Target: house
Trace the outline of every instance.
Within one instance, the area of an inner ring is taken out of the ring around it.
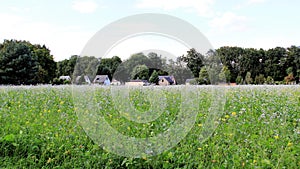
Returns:
[[[88,76],[77,76],[75,79],[75,84],[91,84],[91,82]]]
[[[66,81],[65,80],[71,81],[71,77],[69,76],[60,76],[59,79],[60,80]]]
[[[94,80],[93,83],[95,84],[96,83],[102,85],[110,85],[110,83],[111,83],[109,78],[108,75],[97,75]]]
[[[162,86],[171,85],[176,85],[176,81],[174,77],[175,76],[159,76],[159,79],[158,84]]]
[[[112,79],[111,85],[121,85],[121,82],[116,80],[117,79]]]
[[[195,78],[193,79],[186,79],[185,84],[186,85],[196,85],[197,84],[197,80]]]
[[[130,82],[126,82],[125,85],[130,86],[147,86],[149,84],[147,80],[131,80]]]

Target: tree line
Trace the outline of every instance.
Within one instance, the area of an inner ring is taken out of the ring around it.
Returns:
[[[180,56],[175,59],[168,59],[163,56],[153,52],[147,54],[141,53],[132,54],[129,59],[122,61],[120,57],[114,56],[111,58],[97,58],[93,56],[86,56],[82,57],[74,55],[67,59],[61,61],[55,62],[49,50],[45,45],[33,44],[27,41],[11,40],[5,40],[0,45],[0,84],[23,85],[34,84],[58,84],[62,83],[59,79],[60,76],[68,76],[73,77],[87,75],[92,79],[96,74],[108,75],[110,79],[114,78],[119,81],[124,82],[135,79],[146,80],[157,84],[159,75],[174,75],[178,84],[184,84],[187,79],[192,79],[192,84],[214,84],[221,82],[243,84],[267,84],[299,82],[300,70],[300,48],[296,46],[292,46],[287,48],[279,47],[266,50],[261,49],[234,47],[225,46],[215,50],[211,50],[204,54],[199,53],[195,49],[191,49],[184,55]]]

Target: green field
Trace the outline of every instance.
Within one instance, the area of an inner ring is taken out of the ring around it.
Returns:
[[[141,138],[153,137],[165,131],[172,125],[180,111],[182,99],[181,92],[185,87],[159,88],[154,90],[164,95],[166,108],[158,118],[151,122],[143,123],[137,123],[120,116],[117,106],[111,95],[111,87],[103,87],[79,86],[86,91],[91,90],[94,101],[100,109],[90,109],[78,103],[78,99],[87,99],[83,96],[77,95],[74,102],[71,86],[44,86],[36,87],[32,86],[12,87],[0,87],[0,168],[244,168],[298,168],[300,164],[300,86],[248,86],[226,87],[201,86],[193,88],[192,92],[198,93],[197,100],[199,107],[195,124],[185,138],[169,150],[154,156],[145,155],[140,158],[122,157],[104,150],[88,136],[81,124],[76,113],[77,109],[96,112],[89,122],[93,122],[97,125],[98,116],[104,117],[109,124],[121,133],[132,137]],[[217,127],[210,137],[203,141],[198,139],[205,129],[206,123],[214,98],[212,92],[216,88],[226,92],[226,100],[223,111],[214,123]],[[151,105],[144,94],[148,92],[153,92],[152,88],[137,88],[131,90],[129,95],[132,103],[138,110],[143,111],[151,109]],[[191,108],[197,106],[191,104]]]

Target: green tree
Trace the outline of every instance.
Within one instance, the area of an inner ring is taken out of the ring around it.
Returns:
[[[114,56],[111,58],[104,58],[100,60],[100,65],[99,63],[97,74],[108,75],[110,79],[111,80],[112,80],[112,76],[113,78],[115,72],[119,66],[122,62],[121,58],[118,57],[118,56]]]
[[[178,58],[174,61],[173,59],[169,59],[169,61],[166,67],[167,67],[166,70],[168,74],[165,74],[163,75],[170,75],[174,76],[176,80],[176,84],[185,84],[186,79],[188,79],[193,78],[193,74],[189,68],[187,68],[185,64]]]
[[[230,83],[231,75],[231,74],[227,66],[223,66],[223,67],[219,75],[219,78],[221,81],[222,82]]]
[[[239,75],[239,77],[238,75],[235,81],[236,81],[236,84],[241,85],[239,84],[243,84],[243,80],[242,76]]]
[[[154,70],[149,79],[150,84],[151,83],[158,84],[159,78],[159,76],[156,70]]]
[[[97,73],[98,68],[99,64],[99,60],[93,56],[86,56],[82,57],[78,57],[74,70],[73,77],[73,81],[77,79],[76,78],[80,76],[82,77],[84,76],[88,76],[90,80],[93,80]]]
[[[67,59],[57,62],[56,77],[63,76],[68,76],[72,77],[74,72],[74,70],[77,60],[80,57],[77,55],[72,55],[70,59]]]
[[[149,78],[149,70],[147,66],[145,65],[137,65],[137,67],[136,65],[131,73],[131,78],[134,79],[148,80]]]
[[[208,72],[206,68],[206,66],[203,66],[200,71],[199,73],[199,77],[198,81],[200,81],[197,83],[202,84],[210,84],[210,78]]]
[[[252,84],[253,82],[253,78],[252,80],[251,74],[252,73],[248,72],[246,74],[245,80],[246,84]]]
[[[184,56],[179,57],[179,60],[184,62],[186,63],[188,68],[190,69],[194,76],[195,77],[199,77],[199,73],[201,69],[204,65],[204,55],[203,55],[195,50],[194,48],[193,48],[188,51],[187,50],[187,55],[182,55]]]
[[[35,45],[27,44],[30,45],[33,51],[33,55],[35,55],[34,57],[38,58],[37,59],[38,70],[37,70],[35,78],[38,83],[50,83],[55,76],[56,70],[56,63],[53,58],[54,57],[50,54],[50,50],[44,45],[43,46],[39,45]]]
[[[0,83],[3,84],[14,84],[18,85],[23,84],[34,84],[39,83],[38,79],[36,77],[37,74],[39,69],[39,65],[37,55],[33,52],[32,45],[28,42],[24,41],[10,40],[4,40],[4,43],[0,45]]]
[[[246,74],[242,74],[241,69],[240,63],[242,59],[242,57],[245,52],[246,51],[242,48],[238,47],[231,47],[225,46],[216,50],[216,54],[219,58],[224,66],[228,67],[229,70],[231,74],[231,80],[229,81],[233,82],[235,81],[238,75],[246,76],[244,75]]]
[[[255,84],[264,84],[266,80],[265,79],[264,75],[260,74],[256,76],[255,79]]]
[[[276,81],[282,81],[286,75],[286,67],[285,58],[287,55],[286,49],[281,47],[275,47],[277,48],[270,49],[267,51],[266,52],[266,59],[264,69],[265,67],[265,75],[267,76],[271,76]]]

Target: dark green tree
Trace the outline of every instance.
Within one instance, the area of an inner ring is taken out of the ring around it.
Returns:
[[[151,83],[158,84],[159,78],[159,76],[156,70],[154,70],[149,79],[150,84]]]
[[[246,85],[247,84],[252,84],[253,82],[253,78],[251,77],[251,73],[249,72],[247,72],[245,78]]]
[[[209,74],[207,70],[206,66],[203,66],[200,71],[199,74],[199,81],[198,79],[199,83],[200,84],[210,84],[210,79]]]
[[[26,84],[49,83],[55,75],[55,63],[53,59],[52,55],[50,55],[50,51],[44,46],[37,45],[33,45],[29,42],[25,41],[11,40],[4,40],[3,44],[0,45],[0,83],[3,84],[17,84],[15,85]]]
[[[221,82],[230,83],[231,78],[231,74],[227,66],[223,66],[223,67],[219,75],[219,79]]]
[[[182,55],[184,56],[179,57],[179,60],[184,62],[186,63],[188,68],[190,69],[194,76],[195,77],[199,77],[199,73],[201,69],[204,65],[204,55],[203,55],[195,50],[194,48],[193,48],[188,51],[187,50],[187,55]]]
[[[136,65],[131,73],[131,78],[133,79],[148,80],[149,78],[149,70],[147,66],[145,65],[137,65],[137,67]]]

